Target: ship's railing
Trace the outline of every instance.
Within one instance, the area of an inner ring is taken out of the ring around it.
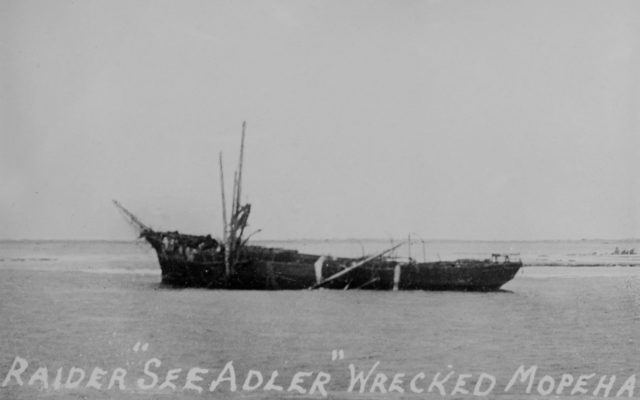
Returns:
[[[516,260],[516,256],[519,262],[520,260],[520,253],[492,253],[491,255],[493,262],[497,263],[500,262],[500,258],[502,258],[502,262],[507,263],[513,261],[511,260]]]

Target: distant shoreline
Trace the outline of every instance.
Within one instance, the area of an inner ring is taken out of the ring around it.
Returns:
[[[608,244],[635,242],[640,242],[640,238],[606,239],[599,238],[589,239],[449,239],[445,238],[439,239],[435,238],[423,239],[415,236],[411,238],[412,243],[428,242],[475,243],[557,243],[568,242],[572,243],[587,242],[596,242]],[[294,242],[325,243],[340,242],[347,243],[370,242],[382,242],[387,243],[391,241],[398,243],[408,240],[404,237],[402,238],[311,238],[289,239],[264,239],[252,240],[253,243],[289,243]],[[2,238],[0,243],[30,242],[47,243],[76,242],[93,242],[116,243],[130,243],[142,240],[138,238],[128,239],[24,239]]]

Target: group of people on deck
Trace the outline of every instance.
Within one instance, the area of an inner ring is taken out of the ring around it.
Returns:
[[[223,251],[223,247],[221,243],[214,239],[210,235],[204,236],[184,236],[177,233],[178,232],[162,234],[161,244],[163,253],[168,256],[179,257],[184,257],[188,262],[203,261],[205,253],[211,255]]]

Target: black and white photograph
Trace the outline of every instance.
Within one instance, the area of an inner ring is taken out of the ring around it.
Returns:
[[[443,399],[557,400],[640,397],[640,1],[630,0],[324,0],[161,0],[0,0],[0,399],[158,400],[163,399]]]

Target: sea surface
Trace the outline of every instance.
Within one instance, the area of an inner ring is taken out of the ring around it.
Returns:
[[[614,241],[600,240],[516,242],[423,241],[414,239],[410,249],[404,246],[394,255],[419,259],[488,258],[491,253],[508,253],[526,265],[499,293],[440,292],[306,291],[216,291],[200,289],[174,289],[160,285],[160,272],[154,252],[144,242],[5,241],[0,244],[0,399],[150,399],[323,398],[321,391],[309,392],[320,371],[331,378],[324,387],[328,398],[351,399],[423,398],[434,399],[479,398],[472,393],[483,373],[497,382],[485,398],[516,399],[551,398],[603,398],[604,389],[593,396],[599,380],[616,376],[608,397],[628,397],[629,389],[621,389],[634,373],[640,380],[640,271],[638,255],[615,255],[614,250],[640,250],[638,240]],[[292,248],[311,253],[353,256],[373,253],[391,246],[389,240],[267,241],[258,244]],[[531,390],[527,393],[528,381],[506,387],[520,366],[537,367]],[[356,374],[376,366],[362,394],[356,385],[350,392],[351,364]],[[250,370],[258,371],[264,382],[256,389],[242,387]],[[222,381],[213,392],[209,387],[227,365]],[[443,380],[444,396],[435,385],[428,391],[434,377]],[[284,388],[263,390],[275,370],[277,374],[272,386]],[[184,387],[191,369],[196,389]],[[301,371],[300,384],[291,385],[292,377]],[[588,376],[572,395],[580,375]],[[85,376],[74,389],[73,381],[84,372]],[[63,387],[54,383],[59,370]],[[168,374],[176,376],[160,389]],[[640,398],[640,382],[632,393]],[[75,367],[68,386],[64,387],[71,369]],[[95,383],[87,386],[97,368]],[[455,386],[460,378],[463,383],[456,393]],[[379,372],[378,385],[370,389]],[[561,380],[572,383],[559,388]],[[28,364],[22,372],[20,361]]]

